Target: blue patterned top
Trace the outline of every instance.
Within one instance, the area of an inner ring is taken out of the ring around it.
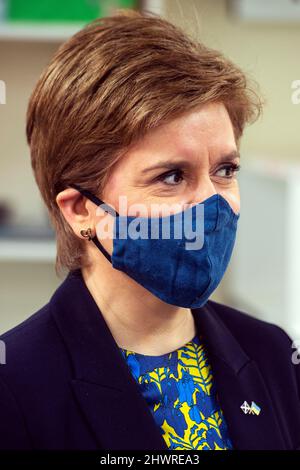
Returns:
[[[158,356],[143,355],[126,349],[120,348],[130,370],[140,387],[142,394],[146,401],[169,449],[174,450],[223,450],[232,449],[232,444],[229,438],[225,419],[218,403],[211,369],[203,345],[197,335],[193,339],[178,350]]]

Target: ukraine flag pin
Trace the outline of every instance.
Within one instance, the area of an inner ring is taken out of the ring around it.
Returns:
[[[252,401],[251,406],[251,413],[257,415],[259,415],[261,411],[261,409],[256,403]]]

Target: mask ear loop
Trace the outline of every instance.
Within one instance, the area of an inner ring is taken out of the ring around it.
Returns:
[[[70,184],[69,186],[75,189],[81,193],[83,195],[89,199],[98,206],[102,206],[101,207],[105,212],[109,213],[115,217],[119,217],[119,213],[116,211],[109,205],[104,202],[96,196],[89,191],[82,188],[79,185],[75,184]],[[112,261],[111,256],[106,250],[100,242],[96,235],[95,236],[90,239],[92,240],[97,247],[103,254],[112,265]]]

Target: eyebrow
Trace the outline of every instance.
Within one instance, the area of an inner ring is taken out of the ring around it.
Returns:
[[[176,160],[178,161],[171,160],[167,160],[159,162],[152,166],[146,168],[142,170],[142,174],[143,174],[159,169],[175,169],[179,167],[184,168],[188,168],[192,166],[193,166],[189,160],[183,159],[185,160]],[[223,155],[218,159],[218,163],[223,163],[236,160],[236,159],[240,159],[240,152],[237,150],[235,150],[231,152]]]

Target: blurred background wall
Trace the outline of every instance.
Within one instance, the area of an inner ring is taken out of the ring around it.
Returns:
[[[298,198],[300,146],[299,137],[300,109],[291,99],[293,81],[300,80],[299,46],[300,42],[300,21],[295,20],[259,18],[255,20],[243,19],[232,14],[230,2],[222,0],[147,0],[137,5],[161,14],[210,46],[221,50],[238,64],[259,83],[261,91],[267,102],[262,118],[246,130],[241,149],[241,179],[242,213],[236,247],[232,261],[219,288],[212,294],[212,299],[246,310],[251,314],[284,326],[294,338],[300,335],[297,292],[300,275],[295,260],[300,262],[300,253],[296,252],[298,225],[294,225],[296,218],[300,219],[297,204]],[[45,304],[61,280],[55,276],[54,265],[55,249],[43,204],[38,193],[31,171],[29,153],[25,137],[25,115],[29,96],[41,72],[59,45],[78,26],[64,27],[49,27],[8,25],[4,19],[0,25],[0,79],[6,83],[6,104],[0,105],[0,198],[3,214],[8,203],[11,211],[11,225],[17,228],[13,236],[3,227],[0,239],[0,288],[1,310],[0,331],[5,331]],[[39,233],[38,239],[34,238],[33,233]],[[110,2],[105,0],[106,6],[110,8]]]

